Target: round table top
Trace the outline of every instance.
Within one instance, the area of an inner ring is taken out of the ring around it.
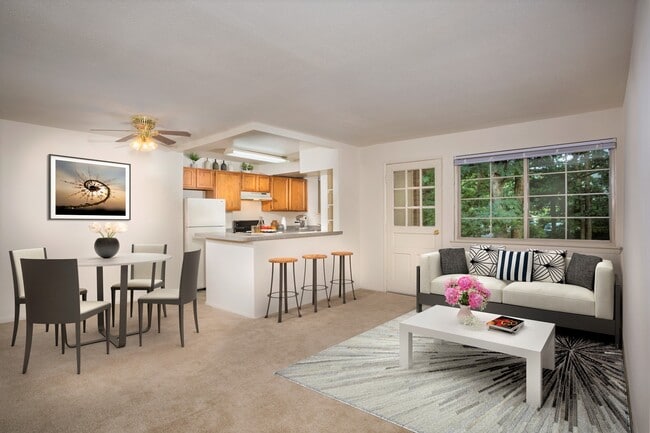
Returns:
[[[166,261],[172,258],[172,255],[157,253],[123,253],[110,258],[92,257],[88,257],[78,258],[78,266],[84,267],[109,266],[114,266],[129,265],[139,263],[149,263]]]

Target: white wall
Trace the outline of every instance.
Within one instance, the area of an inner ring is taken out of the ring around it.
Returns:
[[[174,258],[168,263],[166,276],[169,287],[178,284],[182,257],[182,154],[162,149],[147,153],[134,152],[129,147],[112,142],[108,137],[8,121],[0,119],[0,195],[3,201],[0,211],[0,249],[5,256],[0,262],[0,322],[13,321],[13,285],[8,250],[45,246],[50,258],[65,258],[94,256],[93,244],[97,235],[88,230],[89,220],[48,220],[48,154],[52,154],[131,163],[131,220],[126,222],[129,231],[118,235],[122,251],[128,250],[131,243],[167,243],[169,252]],[[80,284],[89,290],[89,299],[96,299],[95,269],[80,268]],[[119,280],[119,269],[107,268],[105,272],[105,287]],[[24,308],[20,318],[25,318]]]
[[[627,121],[627,132],[625,183],[626,200],[624,218],[626,230],[624,239],[623,266],[625,279],[623,304],[624,312],[624,348],[634,433],[646,433],[650,431],[650,415],[648,409],[650,405],[650,378],[647,367],[650,351],[648,344],[650,332],[648,321],[648,313],[650,309],[647,265],[649,257],[648,253],[650,205],[648,198],[648,185],[650,185],[650,171],[648,165],[650,158],[650,7],[648,0],[638,1],[637,7],[634,39],[625,102]]]
[[[453,156],[458,155],[500,150],[521,148],[612,137],[618,137],[618,156],[616,160],[616,172],[622,173],[624,140],[624,109],[612,109],[603,111],[463,132],[371,146],[361,149],[360,178],[361,201],[358,205],[361,219],[360,245],[363,259],[360,272],[371,289],[384,290],[384,271],[380,264],[384,264],[385,203],[384,179],[386,164],[434,159],[442,159],[442,190],[439,202],[442,207],[441,242],[444,248],[454,242],[455,218],[455,170],[453,164]],[[614,194],[619,211],[615,223],[615,232],[619,234],[611,247],[590,251],[613,260],[620,264],[618,246],[622,245],[622,223],[623,187],[622,182],[617,182]],[[572,251],[578,250],[573,243],[568,249]],[[580,251],[589,251],[581,247]]]

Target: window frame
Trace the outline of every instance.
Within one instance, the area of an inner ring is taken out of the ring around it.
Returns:
[[[502,244],[552,246],[557,247],[576,247],[580,246],[596,248],[610,248],[616,246],[616,216],[617,212],[616,187],[616,139],[598,140],[614,142],[614,145],[609,147],[609,194],[609,240],[555,238],[534,238],[530,237],[529,219],[530,221],[529,208],[530,203],[528,159],[539,155],[528,155],[532,150],[536,151],[543,148],[526,149],[498,152],[494,154],[504,154],[523,155],[517,159],[524,159],[523,176],[524,181],[523,190],[523,238],[487,237],[469,237],[461,235],[461,221],[462,207],[461,194],[462,190],[461,167],[468,164],[467,162],[459,164],[455,162],[469,158],[482,157],[489,154],[483,154],[454,157],[454,187],[455,191],[454,216],[454,242],[461,243],[492,243],[497,242]],[[597,149],[574,150],[576,143],[570,143],[571,148],[562,153],[576,153],[597,150]],[[557,196],[566,199],[570,195],[567,189],[564,194]],[[469,163],[474,164],[487,161],[483,160]],[[569,217],[565,215],[563,219],[567,221]],[[548,147],[555,147],[564,145],[547,146]]]

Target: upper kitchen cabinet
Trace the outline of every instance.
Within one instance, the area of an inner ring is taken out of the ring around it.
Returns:
[[[271,186],[270,176],[264,175],[255,174],[247,173],[242,173],[241,176],[242,180],[241,191],[262,192],[270,192]]]
[[[263,202],[262,207],[262,211],[307,211],[307,195],[306,180],[301,178],[293,178],[277,176],[271,176],[271,194],[272,200]]]
[[[307,211],[307,183],[306,179],[300,178],[289,178],[289,211]]]
[[[241,210],[242,175],[238,172],[218,171],[214,171],[215,175],[215,179],[214,198],[220,198],[225,200],[226,204],[226,211]]]
[[[213,171],[208,169],[204,169],[187,167],[183,167],[183,188],[186,189],[211,190],[214,188],[214,178]]]

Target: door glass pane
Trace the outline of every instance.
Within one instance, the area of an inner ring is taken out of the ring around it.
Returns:
[[[394,188],[404,188],[406,185],[405,176],[405,172],[403,171],[395,171],[393,175],[394,179],[393,180]]]
[[[422,172],[422,186],[427,187],[425,186],[434,187],[435,185],[435,169],[431,168],[427,169],[423,169]]]
[[[394,209],[394,219],[393,224],[396,226],[406,226],[406,209]]]
[[[423,226],[435,226],[435,208],[423,208],[422,210]]]
[[[394,207],[405,207],[406,205],[406,191],[404,190],[394,190]]]
[[[407,173],[407,186],[412,187],[419,187],[420,185],[420,170],[408,170]]]
[[[426,189],[422,189],[422,205],[425,206],[433,206],[436,204],[435,201],[435,189],[433,188],[428,188]]]
[[[420,190],[416,189],[411,189],[407,191],[408,201],[408,205],[409,207],[420,206]]]
[[[409,209],[408,210],[408,225],[411,226],[420,226],[420,209],[418,208],[411,208]]]

